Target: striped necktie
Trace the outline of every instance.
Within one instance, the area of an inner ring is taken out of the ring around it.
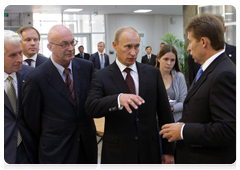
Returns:
[[[76,98],[75,97],[75,93],[73,85],[73,82],[70,75],[70,69],[68,68],[64,70],[64,71],[66,75],[66,80],[65,81],[66,85],[72,96],[72,98],[73,98],[76,105],[77,106]]]

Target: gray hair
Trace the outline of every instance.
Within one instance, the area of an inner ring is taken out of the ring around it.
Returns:
[[[10,30],[4,30],[4,46],[7,44],[12,44],[16,45],[20,44],[21,38],[22,37],[18,36],[20,35]],[[4,53],[6,52],[4,48]]]

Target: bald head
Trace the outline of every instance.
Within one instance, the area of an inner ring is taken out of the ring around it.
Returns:
[[[62,25],[57,25],[53,26],[49,31],[48,36],[48,41],[51,42],[55,42],[56,44],[56,40],[61,39],[62,36],[69,35],[71,36],[72,34],[72,32],[66,27]]]

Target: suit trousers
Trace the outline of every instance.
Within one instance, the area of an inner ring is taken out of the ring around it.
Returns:
[[[17,148],[16,160],[16,164],[29,164],[31,163],[26,152],[25,147],[22,141],[19,146]]]

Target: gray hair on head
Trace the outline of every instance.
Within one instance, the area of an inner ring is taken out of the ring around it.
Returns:
[[[7,44],[12,44],[16,45],[20,44],[21,38],[22,37],[18,36],[20,35],[10,30],[4,30],[4,46]],[[4,52],[5,54],[5,50],[4,48]]]
[[[16,44],[20,43],[21,39],[21,37],[19,36],[20,35],[10,30],[4,30],[4,44],[7,44],[5,43],[10,44]]]

